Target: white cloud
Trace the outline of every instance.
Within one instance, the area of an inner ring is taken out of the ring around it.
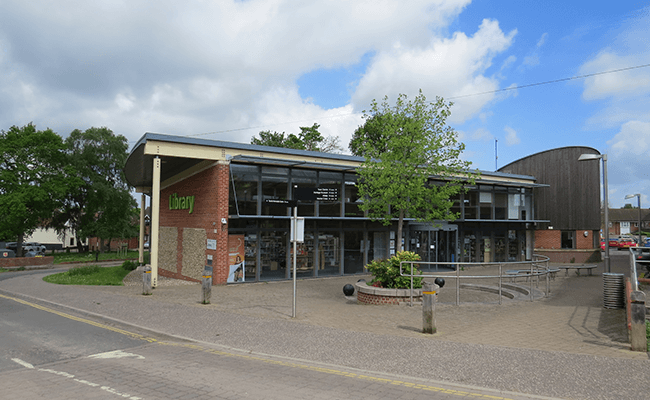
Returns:
[[[476,33],[469,38],[464,32],[457,32],[450,38],[433,38],[427,46],[418,48],[397,46],[390,50],[379,52],[360,81],[356,91],[353,96],[353,104],[360,109],[367,106],[372,99],[381,99],[388,94],[389,100],[394,100],[399,93],[406,93],[412,97],[420,88],[431,99],[438,95],[447,98],[459,97],[453,100],[455,104],[449,121],[456,123],[462,122],[480,112],[484,106],[494,99],[494,94],[462,98],[458,96],[492,91],[498,89],[498,80],[483,75],[495,56],[508,48],[512,42],[517,30],[506,33],[502,32],[497,21],[484,20]]]
[[[504,130],[506,133],[506,143],[508,146],[512,146],[520,143],[521,141],[517,134],[517,131],[512,128],[508,126],[504,126]]]
[[[475,33],[455,32],[451,37],[445,36],[448,28],[470,0],[415,0],[406,7],[398,0],[310,2],[295,0],[197,2],[184,5],[174,1],[88,2],[83,5],[67,0],[56,2],[36,1],[4,1],[0,22],[0,130],[32,121],[40,128],[50,127],[64,136],[77,127],[106,126],[134,141],[147,131],[182,135],[213,133],[203,137],[246,142],[262,129],[297,132],[300,127],[320,123],[322,134],[341,136],[341,144],[346,148],[354,130],[364,122],[357,112],[368,107],[371,99],[404,92],[412,95],[422,88],[432,101],[435,95],[451,97],[497,90],[501,77],[486,75],[495,57],[510,48],[517,30],[504,33],[495,20],[484,20]],[[318,68],[335,68],[353,65],[370,53],[370,64],[353,91],[351,104],[327,110],[299,96],[295,79]],[[456,123],[477,115],[486,116],[485,106],[504,97],[502,93],[456,99],[449,122]],[[476,130],[471,140],[489,140],[493,136],[487,131]],[[516,60],[512,55],[503,63],[502,70]],[[29,21],[30,30],[24,30],[24,21]]]
[[[611,140],[607,142],[614,156],[619,157],[623,159],[631,157],[644,157],[650,166],[650,122],[628,121],[621,128],[620,132]],[[650,174],[650,171],[645,172]]]

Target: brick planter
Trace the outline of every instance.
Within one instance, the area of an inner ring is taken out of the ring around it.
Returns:
[[[410,289],[390,289],[368,286],[366,282],[356,282],[357,298],[358,303],[379,305],[390,304],[398,305],[410,301]],[[422,289],[413,289],[413,299],[421,302],[422,294]]]

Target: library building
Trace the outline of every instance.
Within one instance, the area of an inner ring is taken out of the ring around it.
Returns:
[[[146,133],[134,146],[124,169],[127,180],[141,195],[141,210],[145,210],[146,196],[150,196],[150,261],[154,287],[158,276],[200,281],[205,266],[213,266],[213,284],[219,284],[289,279],[291,275],[292,257],[290,225],[295,205],[298,217],[304,218],[304,241],[297,246],[297,277],[316,277],[363,273],[365,265],[371,260],[390,257],[399,247],[400,240],[406,250],[417,252],[423,261],[440,262],[505,262],[530,260],[533,256],[536,226],[550,223],[535,216],[535,192],[549,188],[549,184],[538,183],[534,176],[510,173],[482,171],[476,182],[455,198],[453,210],[459,214],[457,221],[426,224],[405,218],[403,238],[397,238],[396,222],[388,226],[370,220],[359,207],[356,170],[364,160],[360,157],[150,133]],[[146,241],[141,232],[140,243]]]

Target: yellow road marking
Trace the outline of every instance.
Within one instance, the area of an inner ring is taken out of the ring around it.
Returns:
[[[389,384],[422,390],[438,392],[466,397],[467,396],[498,400],[512,400],[508,398],[481,394],[442,388],[423,384],[418,384],[397,380],[370,376],[328,368],[307,365],[284,361],[267,359],[262,357],[243,354],[237,354],[204,347],[200,345],[165,342],[161,342],[155,339],[131,332],[82,318],[73,316],[59,311],[20,299],[0,294],[0,297],[11,300],[48,312],[73,320],[91,325],[135,338],[162,345],[178,347],[183,347],[197,350],[220,356],[233,357],[273,364],[287,367],[308,370],[327,374],[344,376],[351,378]]]

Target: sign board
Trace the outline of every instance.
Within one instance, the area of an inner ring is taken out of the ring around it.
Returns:
[[[290,240],[292,243],[295,239],[295,241],[300,243],[304,242],[304,224],[305,220],[304,217],[297,217],[296,224],[296,232],[294,232],[294,225],[293,223],[295,218],[291,218],[291,227]]]
[[[265,199],[265,203],[273,205],[289,207],[293,207],[297,206],[297,202],[296,200],[292,200],[272,199]]]
[[[324,187],[308,188],[303,187],[303,188],[298,187],[294,189],[294,197],[296,200],[307,201],[337,201],[339,198],[339,192],[338,188],[328,188]]]
[[[217,240],[215,239],[207,239],[207,250],[216,250],[217,248]]]

